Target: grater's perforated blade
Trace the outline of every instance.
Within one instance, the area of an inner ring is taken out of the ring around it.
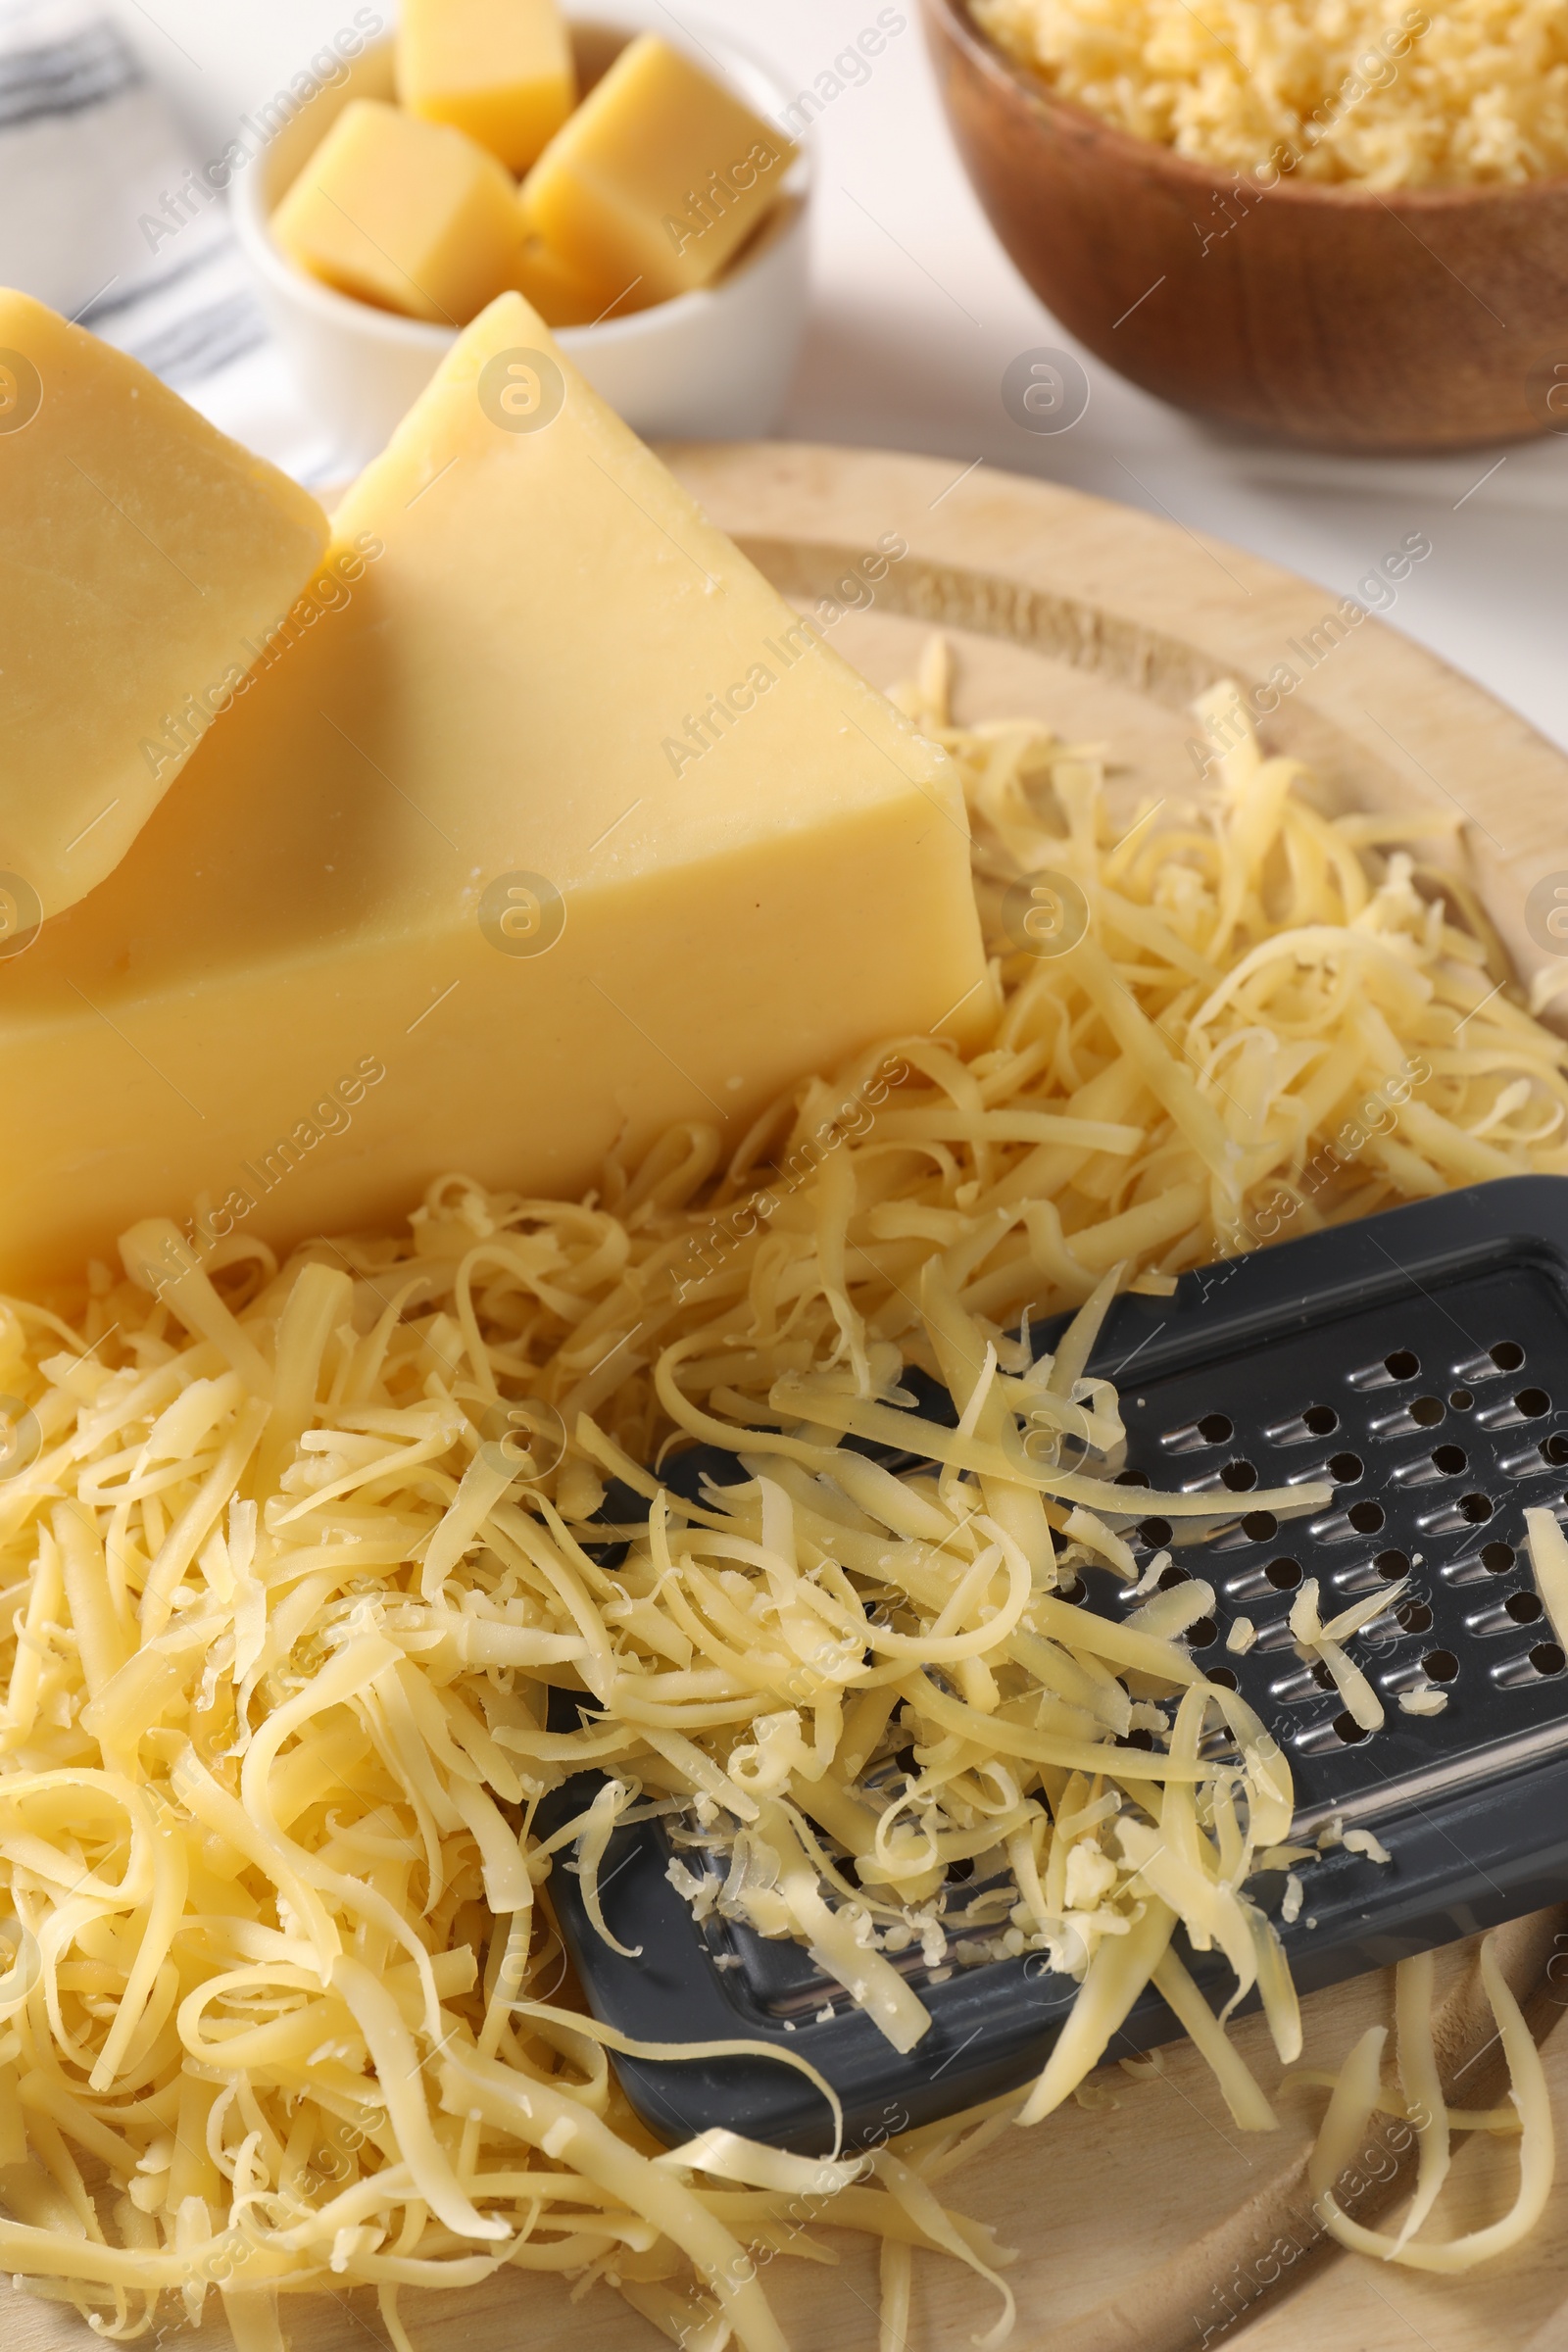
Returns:
[[[1298,1835],[1340,1814],[1347,1824],[1374,1822],[1412,1800],[1568,1743],[1565,1660],[1544,1612],[1524,1549],[1524,1509],[1544,1505],[1568,1518],[1568,1301],[1524,1268],[1472,1275],[1335,1321],[1330,1362],[1321,1328],[1282,1337],[1237,1357],[1139,1384],[1126,1398],[1130,1470],[1158,1487],[1196,1491],[1284,1486],[1310,1477],[1335,1484],[1334,1505],[1310,1519],[1278,1524],[1268,1512],[1246,1513],[1230,1532],[1176,1551],[1164,1582],[1200,1574],[1215,1588],[1217,1608],[1186,1637],[1204,1672],[1239,1687],[1288,1751],[1297,1787]],[[1406,1582],[1396,1609],[1355,1640],[1355,1655],[1385,1702],[1387,1726],[1368,1735],[1344,1710],[1326,1667],[1301,1664],[1287,1622],[1295,1591],[1311,1577],[1319,1579],[1323,1617],[1383,1586]],[[1108,1614],[1126,1608],[1125,1588],[1096,1573],[1084,1599]],[[1172,1544],[1171,1526],[1154,1516],[1142,1524],[1133,1549]],[[1409,1713],[1399,1703],[1436,1688],[1447,1701],[1442,1713]],[[1255,1647],[1238,1656],[1225,1640],[1237,1619],[1255,1628]]]
[[[1152,1512],[1128,1537],[1142,1558],[1171,1547],[1167,1581],[1200,1576],[1214,1588],[1215,1607],[1185,1638],[1209,1677],[1234,1681],[1289,1753],[1298,1795],[1296,1834],[1307,1838],[1333,1817],[1377,1828],[1392,1864],[1338,1848],[1309,1868],[1304,1915],[1282,1930],[1298,1983],[1306,1990],[1557,1899],[1568,1882],[1568,1673],[1524,1555],[1524,1509],[1544,1505],[1568,1521],[1568,1178],[1518,1178],[1410,1207],[1186,1277],[1172,1300],[1119,1299],[1090,1368],[1117,1385],[1129,1438],[1124,1485],[1235,1493],[1237,1519],[1193,1541]],[[1001,2092],[1040,2068],[1077,1988],[1033,1959],[928,1971],[914,1952],[902,1961],[934,2018],[915,2053],[902,2059],[803,1950],[710,1916],[703,1931],[663,1876],[670,1852],[662,1830],[622,1832],[601,1872],[612,1930],[644,1957],[624,1962],[593,1934],[569,1873],[551,1882],[564,1934],[596,2014],[640,2040],[764,2039],[811,2060],[843,2097],[853,2137],[921,2122]],[[627,2092],[655,2130],[676,2138],[716,2124],[788,2146],[824,2144],[823,2103],[797,2073],[760,2060],[710,2060],[677,2066],[619,2061]],[[1384,1701],[1385,1728],[1364,1735],[1346,1713],[1325,1668],[1302,1664],[1287,1624],[1297,1588],[1318,1578],[1324,1619],[1362,1595],[1408,1579],[1396,1609],[1355,1640],[1352,1652]],[[1328,1509],[1282,1523],[1246,1507],[1249,1491],[1321,1479],[1335,1485]],[[1114,2047],[1127,2055],[1178,2031],[1152,1993],[1136,2007]],[[1133,1606],[1118,1579],[1091,1568],[1068,1597],[1110,1616]],[[736,1473],[728,1456],[682,1456],[679,1484]],[[1286,1885],[1280,1875],[1248,1889],[1276,1915]],[[554,1800],[564,1821],[583,1800],[581,1780]],[[1238,1618],[1257,1635],[1244,1653],[1226,1642]]]

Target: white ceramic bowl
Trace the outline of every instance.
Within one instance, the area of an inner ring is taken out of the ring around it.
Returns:
[[[773,214],[719,284],[601,324],[557,330],[557,339],[599,392],[644,438],[765,438],[777,421],[796,363],[807,313],[811,159],[804,144]],[[314,280],[289,261],[271,236],[269,216],[350,98],[393,95],[393,47],[386,40],[357,59],[345,79],[309,100],[247,167],[235,171],[230,191],[237,236],[255,273],[263,309],[322,426],[336,439],[346,466],[362,463],[380,450],[456,339],[455,331],[377,311]],[[692,54],[717,61],[739,94],[764,117],[776,119],[793,95],[770,69],[724,35],[703,26]],[[626,23],[574,20],[572,30],[585,85],[595,79],[637,28]]]

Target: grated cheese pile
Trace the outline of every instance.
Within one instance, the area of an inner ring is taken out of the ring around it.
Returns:
[[[284,2297],[325,2284],[372,2287],[398,2352],[403,2287],[474,2284],[505,2264],[609,2282],[677,2342],[782,2346],[757,2269],[772,2252],[818,2257],[817,2220],[881,2239],[885,2328],[906,2333],[915,2246],[966,2263],[1000,2297],[989,2347],[1011,2326],[1003,2250],[936,2192],[966,2152],[1070,2095],[1150,1980],[1205,2054],[1240,2124],[1267,2129],[1272,2110],[1169,1942],[1176,1922],[1260,1993],[1282,2057],[1298,2053],[1297,2005],[1276,1936],[1245,1886],[1291,1826],[1290,1773],[1244,1700],[1206,1681],[1180,1641],[1213,1593],[1137,1575],[1115,1392],[1084,1368],[1113,1291],[1313,1224],[1486,1172],[1563,1165],[1564,1048],[1491,979],[1493,950],[1373,820],[1315,815],[1291,765],[1239,743],[1209,803],[1119,834],[1104,816],[1101,760],[1031,724],[956,729],[940,648],[903,700],[959,757],[973,804],[982,899],[1002,929],[992,1034],[965,1061],[940,1039],[899,1039],[777,1106],[721,1170],[713,1132],[683,1127],[584,1203],[511,1200],[445,1178],[399,1235],[313,1243],[280,1267],[254,1237],[202,1248],[162,1220],[137,1228],[73,1301],[0,1303],[0,1391],[11,1431],[0,1529],[0,2267],[127,2341],[218,2289],[239,2352],[279,2352]],[[801,1940],[902,2050],[929,2022],[899,1956],[936,1966],[1032,1950],[1082,1985],[1062,2038],[1021,2102],[852,2158],[798,2159],[719,2133],[662,2152],[630,2113],[607,2065],[617,2037],[558,2000],[564,1961],[539,1890],[567,1858],[607,1935],[597,1870],[615,1825],[663,1812],[691,1900]],[[1017,879],[1045,868],[1084,894],[1090,931],[1060,956],[1009,944]],[[688,1438],[727,1447],[740,1480],[683,1503],[647,1468]],[[607,1776],[590,1809],[544,1839],[533,1827],[544,1794],[585,1765]],[[1140,1584],[1116,1624],[1065,1598],[1085,1559]],[[956,1431],[924,1420],[902,1380],[912,1363],[940,1378],[960,1410]],[[1023,1310],[1078,1309],[1052,1356],[1009,1335]],[[842,1441],[883,1439],[933,1465],[896,1478]],[[1358,1627],[1313,1618],[1301,1635],[1341,1660]],[[1202,1525],[1236,1498],[1182,1494],[1159,1507]],[[1328,1497],[1306,1486],[1247,1500],[1286,1516]],[[582,1729],[549,1728],[551,1688],[583,1696]],[[947,1874],[959,1862],[986,1891],[958,1917]]]
[[[1559,0],[1452,0],[1441,7],[1410,7],[1400,0],[969,0],[977,24],[1014,57],[1044,75],[1058,95],[1083,105],[1131,133],[1274,186],[1281,175],[1315,181],[1359,181],[1376,188],[1522,182],[1568,172],[1568,16]]]

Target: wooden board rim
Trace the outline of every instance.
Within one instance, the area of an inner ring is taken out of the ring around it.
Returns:
[[[662,453],[714,518],[767,569],[784,546],[806,543],[850,562],[894,528],[911,548],[885,587],[890,610],[917,611],[923,595],[934,626],[946,617],[1108,672],[1174,711],[1228,677],[1252,690],[1282,663],[1300,670],[1299,682],[1262,722],[1263,740],[1343,785],[1348,800],[1394,808],[1432,805],[1457,810],[1492,917],[1526,975],[1544,959],[1524,926],[1529,890],[1567,861],[1568,757],[1518,713],[1374,612],[1351,623],[1342,615],[1348,601],[1225,540],[1071,488],[984,465],[965,470],[949,460],[796,443],[672,445]]]
[[[880,592],[889,611],[1022,643],[1126,685],[1174,712],[1222,678],[1262,679],[1279,645],[1309,632],[1338,602],[1329,592],[1218,539],[1058,485],[940,459],[797,444],[683,445],[663,453],[718,524],[795,594],[826,594],[835,576],[891,531],[908,544]],[[1462,673],[1372,615],[1337,642],[1264,726],[1265,741],[1313,764],[1348,800],[1393,807],[1459,805],[1494,918],[1526,968],[1542,959],[1523,928],[1526,892],[1568,854],[1561,844],[1568,804],[1568,758]],[[1059,2326],[1051,2312],[1024,2312],[1011,2344],[1023,2352],[1171,2352],[1203,2341],[1205,2300],[1216,2278],[1255,2278],[1303,2197],[1298,2172],[1224,2212],[1182,2258]],[[1466,2070],[1466,2097],[1479,2103],[1497,2091],[1477,2061],[1492,2033],[1476,2004],[1473,1970],[1444,2010],[1442,2036],[1449,2070]],[[459,2309],[455,2298],[440,2328],[416,2327],[416,2342],[495,2352],[517,2339],[519,2303]],[[1506,1931],[1512,1978],[1520,1993],[1539,1992],[1563,1916],[1544,1912]],[[72,2317],[17,2298],[11,2316],[19,2352],[83,2352],[89,2338]],[[1217,2341],[1245,2347],[1251,2321],[1276,2296],[1349,2259],[1317,2242],[1298,2265],[1262,2282]],[[327,2313],[318,2325],[302,2303],[289,2312],[298,2352],[357,2342],[364,2327]],[[660,2339],[627,2310],[614,2344],[646,2352]],[[969,2299],[964,2327],[923,2340],[959,2352],[979,2308]],[[210,2327],[188,2343],[220,2352],[227,2331]]]

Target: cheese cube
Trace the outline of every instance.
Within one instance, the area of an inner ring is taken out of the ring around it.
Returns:
[[[80,899],[116,867],[200,739],[231,701],[257,658],[258,644],[296,599],[326,545],[327,519],[307,492],[222,435],[145,368],[24,295],[0,289],[0,959],[14,955],[36,921]]]
[[[617,300],[622,291],[585,276],[575,266],[535,236],[525,236],[516,249],[509,274],[509,287],[523,296],[552,328],[593,323],[609,315],[623,317],[645,306],[637,291]]]
[[[791,142],[684,56],[654,34],[644,34],[628,46],[548,148],[523,185],[523,212],[529,227],[589,274],[623,286],[638,279],[645,300],[664,300],[713,280],[776,201],[795,150]]]
[[[518,174],[530,167],[571,112],[577,92],[569,34],[556,0],[402,0],[396,54],[397,90],[402,104],[416,115],[460,128]]]
[[[499,162],[461,131],[412,116],[381,100],[358,99],[346,107],[271,216],[272,235],[299,267],[345,294],[378,307],[431,322],[465,324],[505,287],[520,229],[514,184]]]
[[[140,1217],[210,1203],[203,1231],[258,1235],[271,1245],[404,1214],[432,1177],[458,1167],[531,1195],[571,1196],[596,1180],[612,1145],[635,1155],[675,1121],[740,1128],[802,1071],[827,1068],[873,1040],[973,1021],[987,989],[960,784],[952,762],[826,647],[589,388],[518,296],[504,296],[469,331],[336,516],[353,594],[258,677],[227,728],[198,755],[117,875],[0,973],[0,1101],[26,1149],[0,1154],[0,1288],[71,1267]]]

